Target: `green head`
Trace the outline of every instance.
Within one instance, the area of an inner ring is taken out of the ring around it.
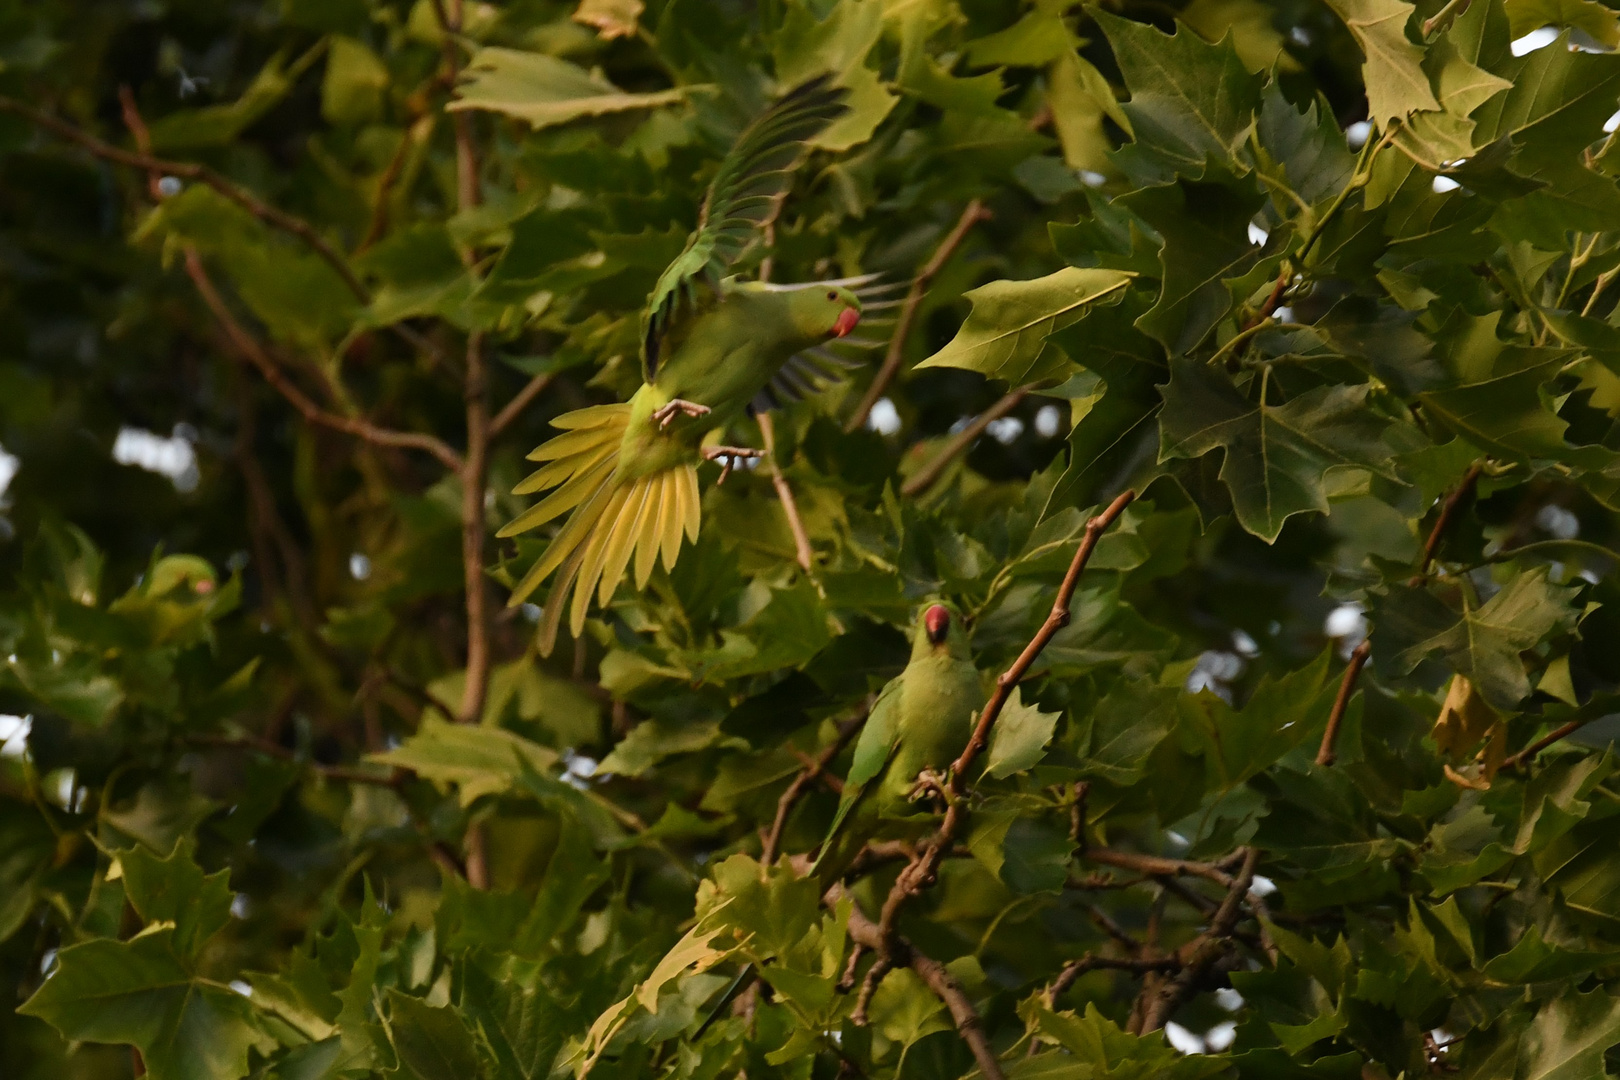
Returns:
[[[854,292],[842,286],[826,285],[792,289],[788,295],[790,317],[796,329],[806,337],[818,341],[847,335],[859,321],[862,309],[861,302]]]
[[[971,660],[966,623],[960,612],[952,605],[941,602],[932,602],[923,609],[918,618],[913,636],[912,661],[932,656],[946,655],[956,660]]]

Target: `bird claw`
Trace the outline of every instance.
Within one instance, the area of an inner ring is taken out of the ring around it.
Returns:
[[[653,412],[651,418],[658,423],[660,429],[665,431],[678,413],[691,418],[699,418],[711,412],[710,407],[677,398],[670,401]]]
[[[764,456],[764,451],[755,449],[730,446],[703,447],[700,452],[704,461],[720,461],[722,465],[722,473],[716,485],[723,484],[738,460],[760,458]]]
[[[945,775],[933,769],[929,768],[921,771],[916,778],[909,796],[909,801],[915,802],[934,795],[948,803],[950,799],[949,783]]]

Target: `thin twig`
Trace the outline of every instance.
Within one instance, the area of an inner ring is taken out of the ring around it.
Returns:
[[[875,403],[880,400],[897,374],[915,317],[928,285],[958,248],[974,224],[991,218],[992,214],[979,199],[973,199],[967,206],[955,225],[938,246],[932,256],[913,280],[899,315],[882,365],[858,406],[844,426],[845,433],[850,433],[864,426]]]
[[[387,228],[389,217],[389,206],[393,187],[398,183],[413,147],[426,139],[435,121],[434,115],[429,115],[417,118],[402,134],[400,145],[391,157],[379,179],[376,199],[367,232],[355,250],[356,255],[365,251],[381,239]]]
[[[966,772],[974,760],[987,746],[990,730],[1017,684],[1022,680],[1051,639],[1072,620],[1070,606],[1080,578],[1099,540],[1135,498],[1135,491],[1127,490],[1116,497],[1104,511],[1086,523],[1083,538],[1059,589],[1051,610],[1035,636],[1016,660],[999,678],[968,743],[952,767],[952,785],[960,792]]]
[[[770,412],[762,412],[757,415],[770,479],[781,503],[794,541],[796,560],[802,569],[808,572],[813,568],[813,552],[791,488],[781,470],[775,456],[774,424]]]
[[[1177,951],[1181,966],[1174,977],[1143,991],[1140,1032],[1144,1034],[1161,1029],[1178,1008],[1199,989],[1206,976],[1231,959],[1231,939],[1235,925],[1242,912],[1242,901],[1250,891],[1258,858],[1258,850],[1252,847],[1245,850],[1242,865],[1205,932]]]
[[[462,494],[461,513],[465,603],[467,627],[466,672],[458,718],[464,723],[478,723],[483,716],[490,667],[488,591],[484,566],[484,550],[487,530],[485,500],[487,481],[489,438],[489,418],[484,339],[481,331],[472,331],[467,340],[465,391],[467,426],[467,445],[465,463],[461,474]]]
[[[1418,572],[1408,583],[1414,587],[1427,577],[1443,537],[1458,509],[1473,494],[1484,467],[1483,461],[1476,461],[1470,467],[1456,488],[1447,498],[1425,544]]]
[[[411,775],[408,771],[393,767],[384,772],[373,772],[359,767],[339,765],[329,765],[302,758],[293,751],[269,740],[251,737],[239,737],[203,734],[193,734],[185,737],[186,742],[194,745],[222,749],[252,750],[280,760],[301,765],[315,775],[325,780],[391,787],[396,787]]]
[[[854,1025],[864,1027],[868,1022],[868,1008],[878,985],[892,968],[892,961],[887,957],[880,954],[868,970],[863,980],[854,1006],[850,1015],[850,1020]]]
[[[1087,909],[1092,921],[1109,936],[1134,955],[1142,950],[1142,943],[1135,938],[1115,921],[1110,915],[1095,904],[1088,904]]]
[[[555,378],[555,372],[545,372],[533,377],[489,422],[488,434],[491,439],[499,436],[509,425],[515,421],[534,399],[547,389]]]
[[[952,461],[963,453],[982,435],[989,425],[1017,407],[1034,389],[1034,384],[1028,384],[1010,391],[979,416],[953,438],[938,454],[903,483],[901,493],[908,497],[920,494],[933,485]]]
[[[460,455],[442,441],[431,435],[380,428],[366,421],[327,412],[290,381],[260,343],[247,333],[225,305],[194,248],[185,249],[186,268],[203,299],[220,323],[233,345],[309,422],[352,435],[375,445],[421,450],[430,454],[451,469],[460,471],[463,463]]]
[[[11,112],[78,144],[96,156],[118,164],[204,184],[266,223],[299,238],[329,264],[362,303],[370,303],[370,293],[356,276],[343,256],[326,241],[312,225],[267,203],[252,192],[232,182],[205,165],[162,159],[143,152],[131,152],[112,145],[81,129],[41,110],[7,97],[0,97],[0,111]]]
[[[1522,750],[1504,759],[1501,768],[1516,768],[1533,759],[1543,750],[1566,737],[1590,722],[1587,718],[1567,722]]]
[[[1058,998],[1069,989],[1079,977],[1093,970],[1106,969],[1141,973],[1150,971],[1173,972],[1181,968],[1181,962],[1174,956],[1151,958],[1117,958],[1089,954],[1068,963],[1043,993],[1047,1008],[1054,1008]]]
[[[1332,766],[1336,760],[1336,742],[1341,724],[1354,693],[1357,680],[1370,655],[1370,640],[1364,638],[1352,651],[1327,723],[1315,762],[1319,766]]]
[[[1263,303],[1245,323],[1242,329],[1246,332],[1255,329],[1271,317],[1279,305],[1289,279],[1290,266],[1285,262],[1272,291]]]
[[[984,1080],[1005,1080],[1005,1075],[986,1037],[979,1014],[960,985],[943,965],[918,951],[903,938],[896,938],[890,956],[893,965],[910,967],[947,1007],[960,1035],[975,1057]],[[863,913],[858,905],[851,905],[848,925],[849,936],[854,943],[869,950],[881,950],[884,936],[878,925]],[[842,884],[834,884],[822,900],[827,907],[833,908],[846,894]]]
[[[779,848],[781,836],[792,809],[805,793],[819,778],[828,765],[844,748],[865,723],[865,715],[839,724],[835,739],[802,769],[779,798],[775,819],[762,844],[761,864],[768,866],[774,862]]]
[[[1191,876],[1204,878],[1224,887],[1230,887],[1234,878],[1216,863],[1168,858],[1106,848],[1090,847],[1081,856],[1087,860],[1153,877]]]

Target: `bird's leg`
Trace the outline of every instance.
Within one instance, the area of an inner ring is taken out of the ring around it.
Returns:
[[[709,407],[682,399],[675,398],[651,413],[652,419],[657,422],[661,430],[666,429],[678,413],[693,418],[699,418],[711,412]]]
[[[728,446],[701,447],[700,453],[704,461],[714,461],[718,460],[722,462],[722,472],[717,484],[723,484],[736,462],[743,459],[756,459],[764,456],[764,452],[756,449]]]
[[[948,803],[950,799],[948,782],[945,775],[931,768],[922,770],[916,777],[908,800],[915,802],[928,797],[937,797]]]

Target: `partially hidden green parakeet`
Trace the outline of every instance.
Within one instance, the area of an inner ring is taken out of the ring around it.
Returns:
[[[974,717],[986,702],[983,682],[972,661],[961,615],[947,604],[933,603],[922,612],[914,629],[911,656],[906,668],[882,689],[859,735],[839,806],[814,868],[827,877],[838,876],[865,843],[881,831],[883,820],[915,812],[909,800],[919,774],[928,769],[942,776],[970,739]]]
[[[637,589],[644,588],[660,552],[666,568],[673,566],[684,536],[696,540],[701,517],[696,467],[701,461],[759,456],[760,451],[714,445],[719,431],[743,414],[804,396],[855,363],[818,347],[849,334],[863,314],[862,288],[876,276],[786,285],[740,280],[725,274],[773,221],[811,140],[847,111],[846,92],[821,75],[788,92],[747,127],[719,166],[706,194],[697,229],[655,285],[642,318],[642,385],[627,403],[581,408],[551,421],[561,432],[531,453],[530,460],[547,463],[513,489],[519,495],[555,488],[497,534],[509,538],[572,512],[549,546],[512,592],[510,605],[518,605],[555,572],[539,636],[541,653],[550,653],[566,604],[573,636],[581,634],[592,594],[605,605],[632,564]]]

